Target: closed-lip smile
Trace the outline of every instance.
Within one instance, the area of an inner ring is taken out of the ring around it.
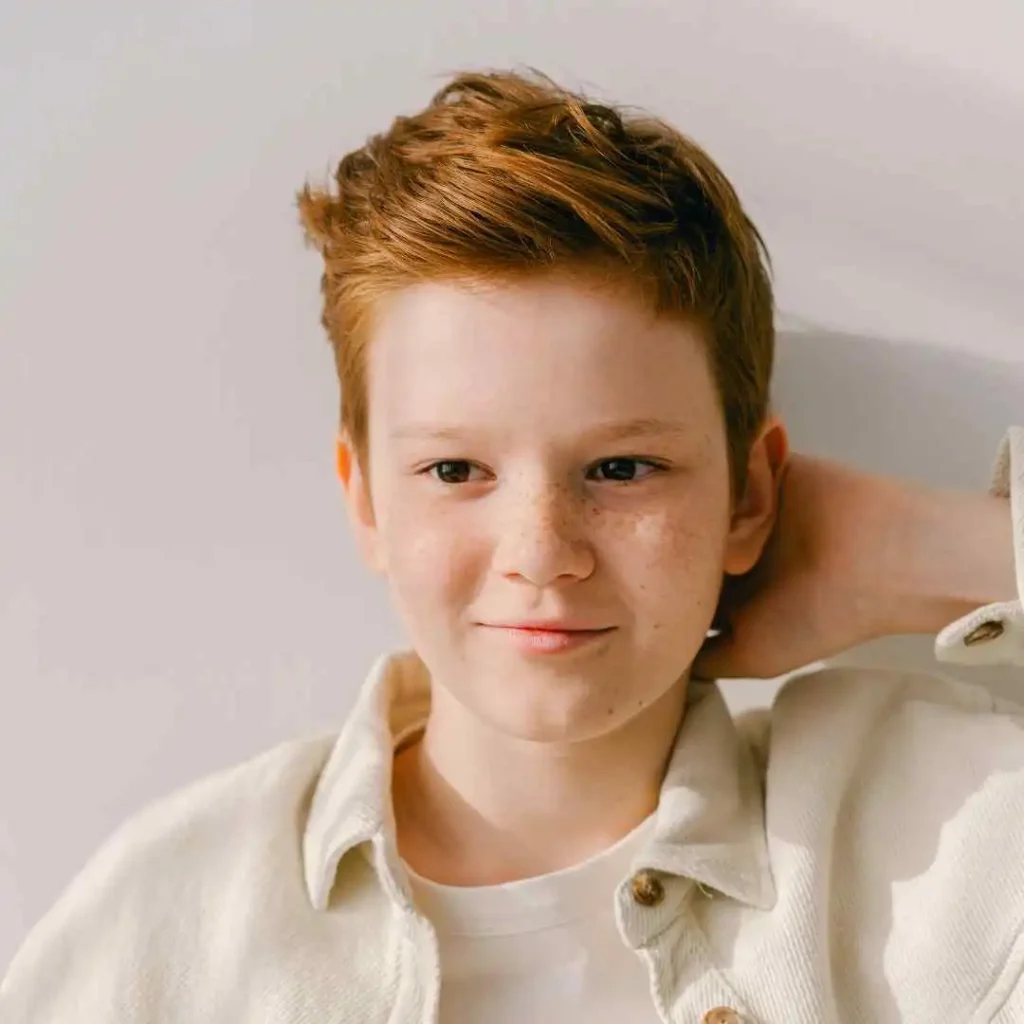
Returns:
[[[488,630],[509,640],[521,651],[528,654],[551,655],[582,649],[598,641],[615,630],[615,626],[597,626],[577,620],[534,620],[503,622],[485,622],[479,624]]]
[[[598,626],[575,620],[539,620],[487,622],[481,624],[491,628],[544,632],[572,633],[576,632],[587,633],[607,632],[615,627],[609,626]]]

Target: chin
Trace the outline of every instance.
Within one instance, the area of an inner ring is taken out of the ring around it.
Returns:
[[[496,717],[492,716],[489,723],[493,729],[508,737],[530,743],[557,744],[579,743],[597,739],[614,731],[623,724],[614,719],[602,721],[583,719],[568,722],[560,721],[553,716],[549,717],[539,716],[513,718],[509,716]]]
[[[626,698],[617,681],[628,676],[617,675],[616,683],[580,674],[573,677],[537,674],[521,671],[507,675],[507,683],[501,678],[492,678],[496,690],[480,696],[476,703],[478,714],[495,730],[505,735],[532,742],[565,743],[593,739],[621,728],[646,706]]]

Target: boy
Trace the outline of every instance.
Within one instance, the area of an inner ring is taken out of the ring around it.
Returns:
[[[728,182],[700,149],[668,127],[585,101],[537,75],[464,74],[427,106],[340,161],[335,192],[303,190],[299,204],[307,233],[324,257],[324,315],[344,394],[338,467],[361,550],[387,580],[413,649],[378,662],[340,735],[294,741],[151,805],[120,829],[29,936],[0,989],[2,1024],[488,1022],[1023,1022],[1024,1010],[1024,705],[999,704],[984,690],[927,674],[833,668],[793,678],[767,712],[731,719],[713,677],[775,676],[885,633],[934,632],[943,661],[1024,663],[1024,430],[1007,431],[990,495],[940,493],[789,453],[785,427],[768,405],[773,351],[772,300],[759,239]]]

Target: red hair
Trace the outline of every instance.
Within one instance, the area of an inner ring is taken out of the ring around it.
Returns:
[[[302,188],[297,201],[306,236],[324,257],[322,321],[333,349],[342,393],[341,427],[362,458],[367,450],[366,352],[375,304],[388,293],[425,279],[492,282],[555,272],[585,275],[613,273],[642,296],[659,315],[684,317],[701,326],[725,421],[734,496],[743,493],[749,449],[767,415],[774,350],[773,303],[766,248],[725,175],[698,145],[662,121],[626,112],[563,89],[540,73],[468,72],[457,75],[417,114],[397,117],[389,128],[340,160],[331,189]]]

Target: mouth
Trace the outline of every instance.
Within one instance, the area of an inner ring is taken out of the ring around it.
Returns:
[[[511,642],[515,646],[526,653],[543,654],[553,654],[577,650],[598,643],[615,631],[616,627],[583,627],[546,622],[544,623],[480,624],[485,630]]]

